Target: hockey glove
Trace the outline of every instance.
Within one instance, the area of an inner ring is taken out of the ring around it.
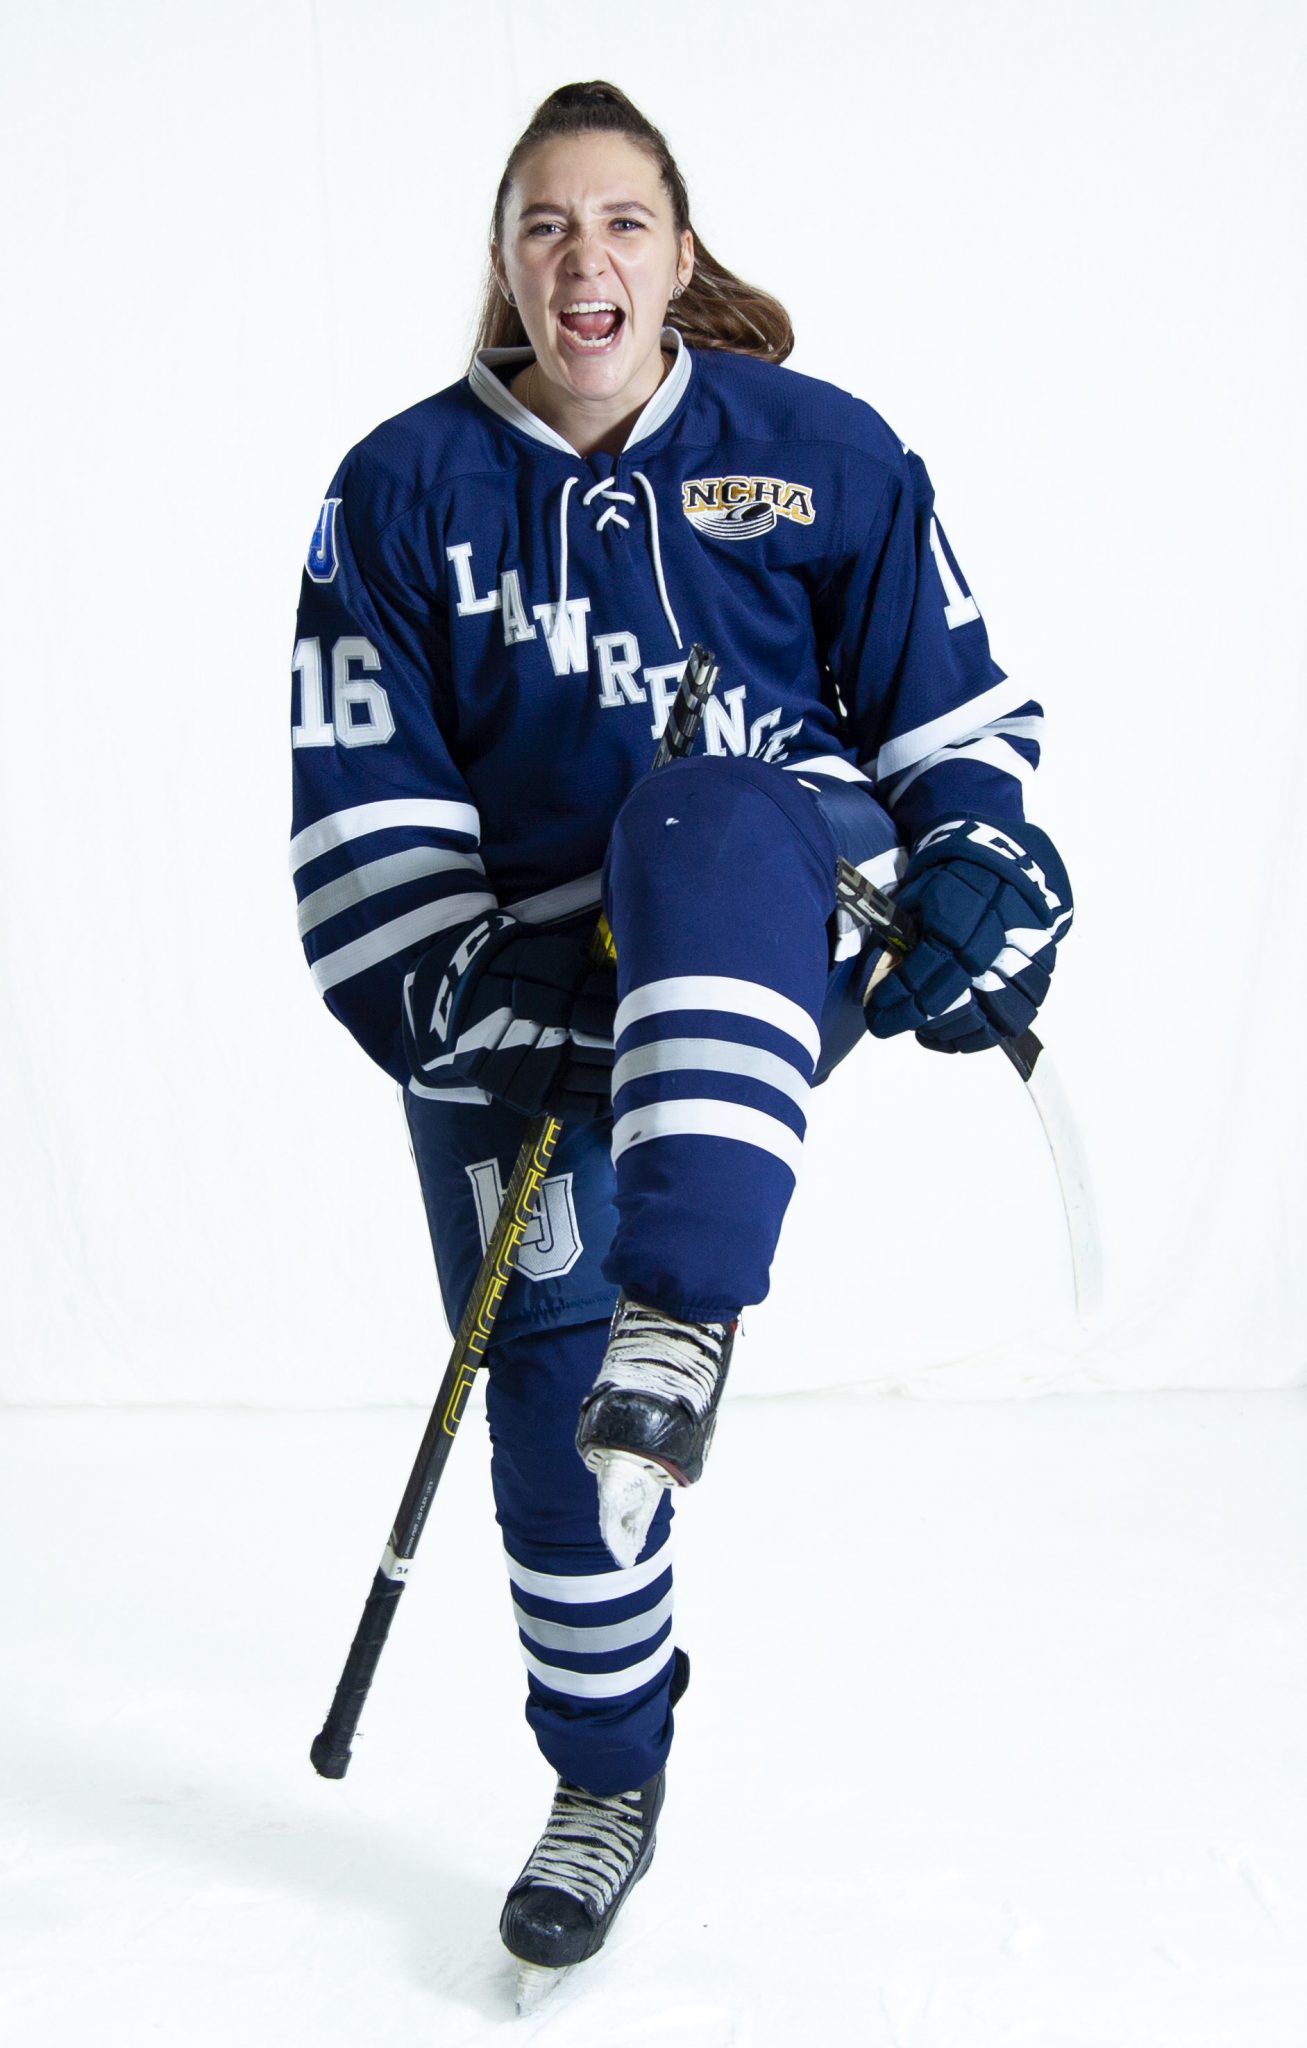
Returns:
[[[589,948],[596,918],[593,910],[551,927],[533,927],[499,910],[452,929],[419,962],[405,984],[404,1037],[409,1069],[423,1086],[475,1086],[528,1117],[546,1113],[566,1121],[582,1121],[610,1115],[616,977],[590,962]]]
[[[1027,1029],[1048,989],[1056,948],[1073,915],[1071,889],[1061,859],[1045,834],[1029,824],[998,825],[973,816],[949,820],[926,833],[913,849],[896,900],[898,909],[911,912],[920,932],[915,946],[867,998],[867,1025],[881,1039],[912,1029],[923,1046],[945,1052],[976,1052]]]

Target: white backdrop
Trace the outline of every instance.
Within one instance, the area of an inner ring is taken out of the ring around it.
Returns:
[[[709,245],[785,299],[800,335],[794,366],[858,390],[923,454],[999,660],[1046,702],[1051,743],[1031,809],[1065,849],[1081,908],[1044,1020],[1095,1169],[1109,1284],[1099,1324],[1076,1330],[1055,1189],[1034,1118],[1006,1064],[867,1045],[823,1094],[771,1301],[750,1315],[741,1391],[870,1381],[959,1395],[1066,1386],[1275,1386],[1304,1379],[1303,856],[1294,802],[1303,778],[1303,207],[1307,18],[1295,0],[1090,5],[662,0],[661,5],[229,0],[226,6],[7,0],[0,116],[4,187],[4,727],[0,822],[0,1107],[4,1128],[2,1397],[18,1401],[328,1402],[423,1399],[445,1349],[422,1213],[393,1090],[320,1007],[299,954],[286,863],[288,662],[299,569],[324,485],[350,442],[466,366],[488,212],[503,157],[540,96],[569,77],[611,76],[667,130]]]

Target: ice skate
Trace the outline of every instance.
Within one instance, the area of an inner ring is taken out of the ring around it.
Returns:
[[[662,1492],[670,1486],[692,1484],[700,1477],[712,1438],[734,1340],[736,1324],[687,1322],[622,1297],[617,1304],[603,1365],[580,1410],[576,1447],[598,1481],[601,1534],[618,1565],[628,1569],[640,1555]]]
[[[654,1853],[656,1822],[664,1798],[665,1772],[661,1771],[640,1788],[606,1797],[591,1794],[559,1778],[547,1826],[506,1900],[500,1924],[501,1937],[517,1963],[516,2006],[518,2017],[531,2014],[572,1969],[599,1951],[628,1892],[647,1869]]]

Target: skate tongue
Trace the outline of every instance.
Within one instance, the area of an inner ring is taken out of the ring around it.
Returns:
[[[629,1569],[636,1563],[646,1543],[649,1530],[663,1492],[673,1483],[670,1474],[649,1460],[621,1450],[594,1450],[586,1455],[586,1464],[595,1472],[598,1483],[600,1532],[619,1569]]]

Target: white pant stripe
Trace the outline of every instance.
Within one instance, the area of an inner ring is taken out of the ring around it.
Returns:
[[[820,1035],[816,1024],[801,1006],[767,985],[735,977],[703,975],[670,977],[650,982],[631,991],[617,1009],[614,1031],[615,1040],[634,1023],[667,1011],[691,1009],[737,1014],[783,1031],[807,1050],[814,1068],[820,1052]]]
[[[751,1107],[710,1098],[654,1103],[620,1116],[614,1124],[612,1146],[614,1163],[632,1146],[662,1137],[677,1135],[707,1136],[736,1141],[770,1153],[782,1161],[797,1178],[802,1142],[800,1135],[778,1119]]]

